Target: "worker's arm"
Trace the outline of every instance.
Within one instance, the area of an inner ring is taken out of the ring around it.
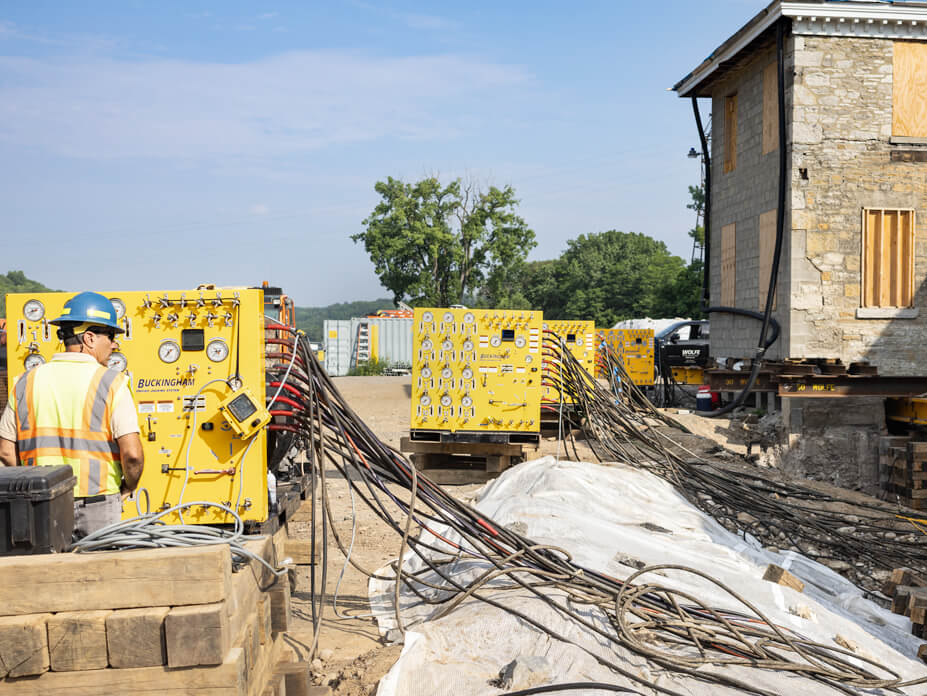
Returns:
[[[144,466],[144,454],[139,433],[130,433],[118,438],[117,442],[119,449],[122,469],[126,492],[133,492],[138,485]]]
[[[5,466],[17,466],[16,443],[7,439],[0,437],[0,465]]]

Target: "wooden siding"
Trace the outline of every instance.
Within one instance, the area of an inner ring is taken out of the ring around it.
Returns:
[[[759,311],[764,311],[766,302],[773,257],[775,249],[777,211],[773,209],[762,213],[759,217],[758,229],[759,237],[758,281],[759,285]],[[773,308],[776,308],[777,292],[773,299]]]
[[[898,41],[893,43],[893,77],[892,132],[893,136],[912,137],[927,137],[927,44],[920,42],[908,42]]]
[[[901,210],[874,208],[863,209],[863,274],[862,301],[864,307],[909,307],[913,304],[914,286],[914,242],[915,214],[913,210]]]

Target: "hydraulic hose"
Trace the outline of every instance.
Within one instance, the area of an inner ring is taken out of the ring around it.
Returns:
[[[752,389],[757,379],[760,367],[767,350],[779,336],[779,325],[771,315],[774,301],[784,236],[785,198],[787,169],[785,106],[784,44],[785,20],[779,19],[776,28],[778,118],[779,160],[778,193],[776,223],[776,240],[764,310],[763,314],[731,307],[712,307],[707,309],[706,313],[727,313],[759,319],[762,323],[755,356],[752,362],[752,369],[747,383],[732,402],[718,409],[708,412],[696,412],[705,417],[714,418],[728,413],[741,406]],[[706,211],[709,211],[710,192],[706,178]],[[771,323],[773,327],[773,333],[769,340],[765,338]],[[700,137],[704,138],[701,121],[697,118]],[[706,240],[708,226],[706,212]],[[708,291],[703,289],[703,297]],[[703,278],[708,278],[707,272]]]

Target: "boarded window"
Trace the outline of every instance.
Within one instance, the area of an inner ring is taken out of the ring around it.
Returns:
[[[759,279],[759,310],[764,311],[765,307],[775,246],[776,234],[776,209],[762,213],[759,217]],[[774,295],[772,308],[776,308],[776,295]]]
[[[763,109],[762,154],[766,154],[778,149],[778,84],[777,63],[773,62],[765,68],[763,76]]]
[[[904,137],[927,137],[927,44],[920,42],[893,42],[893,92],[892,135]]]
[[[914,284],[913,267],[915,214],[913,210],[866,208],[863,212],[863,270],[862,301],[864,307],[909,307],[913,304]]]
[[[736,167],[737,125],[737,95],[733,94],[725,98],[724,107],[724,127],[723,142],[724,146],[723,171],[726,173],[733,171]]]
[[[736,301],[736,232],[735,223],[722,227],[721,252],[721,304],[727,306],[734,306]]]

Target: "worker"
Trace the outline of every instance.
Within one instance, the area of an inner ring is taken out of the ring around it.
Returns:
[[[29,370],[15,381],[5,410],[0,418],[0,461],[4,466],[27,465],[70,465],[77,479],[74,491],[75,541],[120,519],[123,499],[136,489],[143,469],[144,459],[135,407],[126,375],[108,368],[107,364],[115,346],[115,336],[122,333],[113,304],[104,296],[91,292],[81,292],[66,302],[61,315],[49,323],[58,326],[57,335],[64,345],[65,352],[56,354],[49,362]]]

